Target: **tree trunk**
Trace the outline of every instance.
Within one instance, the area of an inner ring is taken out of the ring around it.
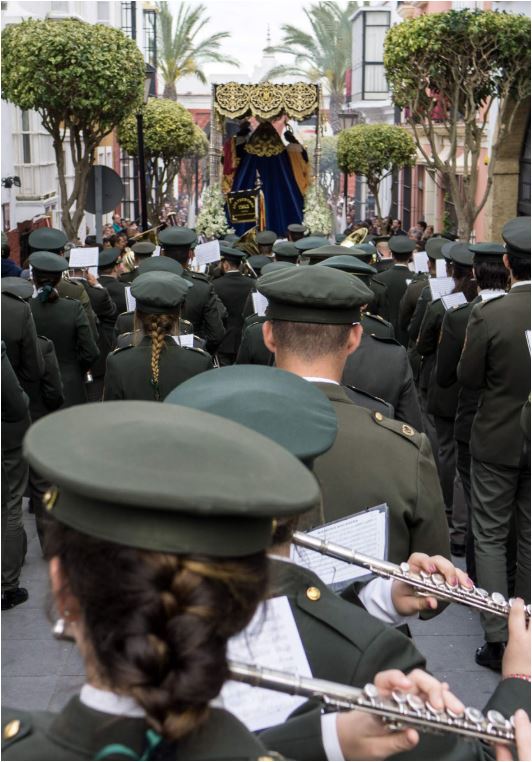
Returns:
[[[380,222],[382,222],[382,214],[379,196],[379,184],[375,185],[368,182],[368,186],[370,190],[374,197],[375,201],[376,208],[378,220]]]
[[[340,93],[335,92],[331,92],[330,94],[329,121],[334,135],[338,134],[341,130],[341,125],[339,117],[340,106],[342,97]]]
[[[163,98],[171,99],[172,100],[177,101],[177,93],[176,88],[175,81],[171,82],[165,82],[163,93]]]

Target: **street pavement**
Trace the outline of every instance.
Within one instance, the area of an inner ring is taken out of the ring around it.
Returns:
[[[27,602],[11,610],[2,613],[2,705],[27,710],[61,710],[71,696],[77,693],[84,681],[83,664],[73,643],[54,639],[51,632],[51,620],[47,614],[50,603],[46,563],[42,559],[33,516],[28,514],[25,500],[24,520],[28,537],[28,552],[20,583],[28,588],[30,596]],[[427,622],[417,621],[410,625],[417,647],[426,656],[428,669],[441,680],[445,680],[466,705],[482,708],[497,685],[499,678],[497,674],[475,665],[474,650],[483,640],[478,615],[463,606],[451,605],[440,615]],[[463,567],[463,559],[454,559],[456,564]]]

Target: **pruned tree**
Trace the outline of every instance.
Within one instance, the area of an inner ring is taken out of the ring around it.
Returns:
[[[208,82],[201,66],[208,62],[217,62],[232,66],[239,65],[236,60],[220,52],[221,42],[230,37],[230,32],[224,31],[199,39],[200,33],[210,20],[206,13],[206,6],[202,4],[192,7],[181,1],[177,7],[175,19],[166,1],[158,2],[159,12],[158,34],[159,56],[159,67],[165,83],[163,97],[177,100],[176,83],[181,77],[189,74],[195,75],[202,83]]]
[[[378,217],[382,218],[379,196],[379,190],[382,180],[392,173],[394,169],[414,165],[416,156],[416,150],[414,141],[408,131],[403,127],[385,124],[361,124],[342,131],[338,136],[337,155],[338,165],[343,172],[365,176],[369,188],[375,199]]]
[[[143,126],[146,166],[148,214],[153,225],[158,224],[159,213],[177,175],[183,158],[195,155],[204,156],[208,149],[208,143],[202,130],[194,124],[190,111],[171,99],[160,99],[150,98],[143,109]],[[121,146],[129,155],[136,156],[138,151],[137,134],[137,123],[134,115],[130,115],[118,127],[118,138]]]
[[[43,126],[52,136],[59,181],[63,229],[70,239],[76,238],[85,209],[89,171],[94,161],[94,152],[99,143],[128,114],[136,109],[142,102],[144,75],[144,60],[136,44],[121,31],[101,24],[92,25],[75,19],[53,20],[28,19],[19,24],[9,25],[2,31],[2,97],[24,110],[36,110],[41,117]],[[67,186],[67,169],[65,150],[70,150],[74,171],[74,185],[69,193]]]
[[[456,209],[459,238],[469,240],[475,220],[487,201],[493,182],[493,174],[500,146],[511,132],[519,106],[530,97],[530,22],[527,17],[503,12],[465,10],[420,15],[392,27],[386,36],[384,60],[388,81],[395,104],[403,109],[406,122],[410,125],[418,148],[424,157],[427,167],[438,172],[443,186],[447,188]],[[497,107],[498,111],[489,156],[487,180],[484,188],[479,189],[479,165],[489,120]]]
[[[320,161],[319,182],[327,196],[337,197],[339,192],[340,182],[340,172],[337,161],[337,135],[321,137],[321,150]],[[308,153],[310,166],[314,166],[315,140],[310,140],[304,144]]]

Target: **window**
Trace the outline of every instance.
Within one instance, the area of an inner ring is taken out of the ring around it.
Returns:
[[[122,206],[123,214],[126,219],[135,219],[139,217],[138,188],[138,174],[137,161],[129,156],[126,152],[121,151],[121,163],[120,172],[123,183],[124,193],[122,200]]]
[[[25,165],[31,163],[31,141],[30,132],[29,111],[21,111],[22,135],[22,161]]]
[[[144,53],[145,61],[150,64],[155,68],[157,68],[157,13],[152,10],[144,10]]]
[[[388,88],[384,70],[383,57],[384,38],[390,26],[390,11],[369,11],[362,10],[355,19],[353,29],[353,57],[352,90],[354,100],[381,100],[386,98],[388,94]]]
[[[122,31],[133,39],[136,39],[136,1],[130,2],[121,2],[121,27]]]
[[[523,145],[522,155],[520,160],[519,183],[519,188],[518,207],[517,212],[519,216],[530,216],[531,202],[531,154],[530,131],[530,122],[529,122]]]
[[[401,221],[403,229],[407,232],[411,226],[411,209],[412,171],[411,167],[403,167],[403,174],[402,197],[402,210]]]
[[[7,233],[11,229],[10,218],[10,203],[2,203],[2,227],[3,231]]]

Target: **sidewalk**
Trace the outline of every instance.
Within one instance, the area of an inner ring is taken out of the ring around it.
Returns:
[[[27,602],[11,610],[2,613],[2,705],[27,710],[60,710],[73,694],[77,693],[84,681],[83,665],[74,645],[70,642],[54,640],[51,631],[51,621],[47,618],[46,609],[49,604],[47,569],[42,559],[33,516],[25,512],[25,524],[28,537],[28,553],[20,584],[28,588],[30,596]],[[498,682],[499,675],[476,665],[473,652],[483,641],[478,615],[464,607],[451,605],[439,616],[428,622],[416,621],[411,627],[417,646],[426,656],[429,670],[439,678],[448,682],[452,690],[468,705],[482,709]],[[462,559],[454,559],[462,567]]]

